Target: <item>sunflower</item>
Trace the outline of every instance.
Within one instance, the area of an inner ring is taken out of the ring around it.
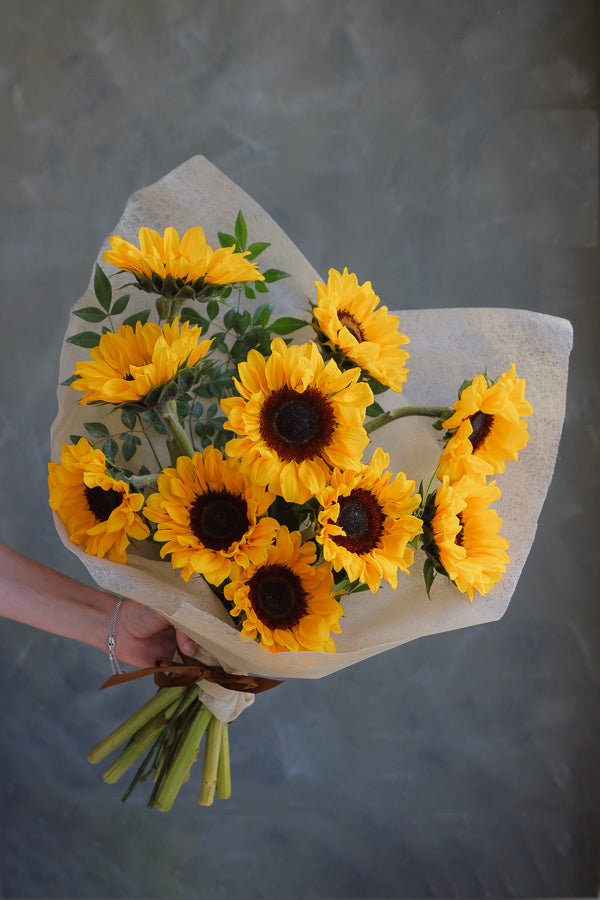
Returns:
[[[346,269],[342,273],[330,268],[327,284],[316,282],[318,297],[317,305],[313,309],[313,316],[320,330],[333,346],[342,350],[345,356],[372,376],[379,382],[400,393],[407,378],[408,369],[404,366],[410,354],[400,348],[410,340],[399,331],[399,320],[397,316],[389,314],[386,306],[375,309],[381,300],[375,293],[370,282],[359,285],[357,276]]]
[[[407,573],[415,554],[408,543],[422,531],[422,522],[412,514],[419,505],[421,497],[414,493],[415,484],[399,472],[393,480],[390,472],[383,472],[389,463],[389,455],[377,447],[370,463],[357,472],[334,470],[330,482],[316,497],[322,508],[318,516],[321,528],[316,538],[322,546],[325,559],[331,562],[336,572],[344,568],[350,581],[357,580],[368,585],[373,593],[378,589],[383,577],[396,589],[398,568]]]
[[[243,615],[242,633],[252,639],[258,638],[261,645],[270,652],[314,650],[332,652],[337,650],[330,633],[341,633],[339,622],[344,610],[333,594],[334,585],[331,566],[326,563],[315,566],[316,546],[312,540],[303,544],[301,534],[281,526],[274,545],[269,548],[266,560],[260,565],[247,568],[225,588],[225,597],[232,605],[231,616]]]
[[[82,404],[97,401],[112,403],[136,402],[142,399],[155,386],[166,384],[182,368],[194,365],[205,356],[212,342],[210,339],[199,341],[202,331],[199,326],[191,326],[186,322],[180,328],[179,321],[176,317],[171,324],[137,323],[135,329],[128,325],[121,325],[115,333],[107,332],[101,338],[98,346],[90,350],[91,360],[76,363],[74,374],[78,376],[71,386],[85,393],[81,400]]]
[[[331,467],[358,470],[362,453],[369,439],[362,425],[366,408],[374,399],[369,385],[358,381],[361,371],[358,367],[342,373],[333,360],[325,364],[315,342],[287,347],[280,337],[271,343],[271,356],[266,360],[257,350],[251,350],[246,361],[238,366],[239,379],[234,382],[240,396],[222,400],[221,405],[227,417],[224,427],[242,436],[230,440],[224,449],[227,455],[238,458],[251,473],[251,477],[291,502],[304,503],[327,483]]]
[[[444,476],[435,496],[433,515],[430,525],[425,528],[430,535],[434,545],[434,554],[450,580],[472,601],[474,589],[484,596],[499,581],[509,561],[506,551],[509,546],[509,542],[498,534],[502,521],[496,511],[487,507],[500,496],[500,491],[495,482],[487,483],[479,479],[465,476],[451,485],[448,476]]]
[[[175,228],[167,227],[162,237],[156,230],[145,227],[139,229],[139,248],[116,234],[110,238],[111,250],[105,252],[104,260],[125,271],[131,272],[144,290],[166,296],[174,296],[184,287],[192,290],[195,295],[201,294],[207,285],[221,286],[239,282],[264,280],[264,276],[258,271],[257,264],[246,259],[250,251],[235,252],[232,246],[214,250],[207,244],[203,229],[198,226],[187,230],[181,238]]]
[[[514,365],[494,383],[490,384],[484,375],[478,374],[469,386],[462,390],[459,400],[454,403],[454,414],[442,424],[452,433],[441,456],[437,472],[439,479],[447,474],[452,482],[464,475],[485,476],[505,472],[505,460],[518,460],[518,451],[524,448],[528,441],[527,423],[519,417],[531,415],[533,409],[524,396],[525,380],[517,378]]]
[[[275,497],[249,480],[240,469],[236,461],[224,459],[220,451],[211,445],[203,451],[195,453],[193,458],[182,456],[178,458],[176,468],[165,469],[158,479],[158,492],[147,498],[145,512],[149,520],[159,525],[153,539],[162,543],[161,557],[170,554],[173,568],[182,570],[181,575],[187,582],[193,572],[201,574],[212,584],[218,585],[241,567],[260,564],[264,559],[278,524],[276,520],[263,515]]]
[[[144,540],[149,534],[149,529],[138,514],[144,503],[143,494],[131,493],[129,484],[112,478],[106,471],[106,458],[100,450],[92,448],[85,438],[81,438],[76,445],[62,444],[60,463],[51,462],[48,466],[49,503],[67,527],[70,539],[74,544],[83,545],[86,553],[99,557],[107,556],[111,560],[124,564],[126,560],[126,549],[131,540]]]

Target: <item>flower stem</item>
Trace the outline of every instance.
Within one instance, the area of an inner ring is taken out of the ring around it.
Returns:
[[[177,408],[176,401],[171,400],[161,409],[161,415],[168,432],[168,439],[169,451],[171,455],[171,460],[174,466],[179,456],[184,456],[193,457],[194,451],[191,443],[180,423]]]
[[[219,757],[217,773],[217,786],[216,784],[217,795],[219,799],[229,799],[231,796],[231,784],[230,761],[228,724],[223,723],[220,753]]]
[[[400,407],[390,411],[385,412],[375,418],[364,427],[368,434],[397,419],[412,416],[424,416],[439,419],[447,419],[452,415],[453,410],[446,407],[436,406],[425,406],[416,405],[412,406]]]
[[[103,774],[103,778],[106,783],[115,783],[139,757],[146,750],[153,744],[163,729],[167,728],[170,721],[177,712],[179,716],[196,697],[190,691],[184,701],[180,703],[180,696],[175,696],[171,705],[141,728],[130,740],[119,756]]]
[[[88,759],[93,765],[101,761],[123,743],[131,738],[141,728],[183,694],[187,688],[181,687],[160,688],[155,695],[91,750],[88,754]]]
[[[208,727],[201,787],[198,801],[200,805],[207,806],[212,805],[217,781],[218,765],[222,740],[223,723],[213,716]]]
[[[127,480],[131,486],[138,490],[142,490],[148,487],[155,487],[159,476],[158,474],[146,474],[148,475],[130,476]]]
[[[191,722],[179,740],[167,771],[161,783],[154,804],[161,812],[170,810],[182,785],[186,779],[190,769],[197,757],[201,740],[211,720],[211,712],[205,707],[200,702]]]

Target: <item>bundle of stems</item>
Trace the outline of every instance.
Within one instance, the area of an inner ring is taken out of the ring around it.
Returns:
[[[231,788],[228,726],[215,717],[199,698],[197,685],[186,686],[161,687],[152,698],[120,725],[89,752],[88,759],[93,765],[100,762],[125,743],[120,754],[102,775],[106,783],[116,783],[127,770],[143,756],[143,760],[122,799],[126,801],[138,783],[152,777],[154,784],[147,806],[166,812],[171,808],[183,783],[188,780],[191,767],[198,757],[201,743],[206,732],[202,778],[198,803],[205,806],[212,805],[215,794],[220,799],[228,799],[231,795]]]

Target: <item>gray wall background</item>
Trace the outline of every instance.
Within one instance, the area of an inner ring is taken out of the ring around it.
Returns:
[[[98,248],[119,217],[129,193],[152,182],[191,156],[201,152],[266,208],[320,272],[348,265],[392,307],[494,306],[521,307],[570,318],[575,331],[566,424],[557,468],[530,557],[508,612],[499,623],[421,640],[318,682],[295,682],[264,696],[232,728],[234,798],[207,811],[197,807],[194,778],[168,817],[145,809],[142,794],[122,806],[120,785],[109,789],[85,757],[88,749],[148,694],[146,684],[96,695],[109,667],[102,653],[13,623],[0,625],[0,826],[1,894],[6,897],[345,898],[596,896],[598,885],[598,421],[598,150],[597,5],[591,0],[220,0],[1,0],[1,204],[0,438],[3,503],[0,539],[34,558],[83,580],[88,576],[58,541],[47,505],[46,475],[58,358],[69,309],[85,288]],[[382,713],[392,691],[397,698],[391,713]]]

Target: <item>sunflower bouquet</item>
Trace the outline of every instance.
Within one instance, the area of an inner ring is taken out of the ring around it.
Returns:
[[[54,462],[49,465],[50,504],[63,542],[77,553],[100,585],[152,606],[200,645],[196,657],[158,661],[154,668],[108,679],[112,683],[152,671],[160,688],[153,698],[89,753],[94,763],[126,744],[103,777],[112,783],[135,763],[139,766],[126,796],[141,779],[154,779],[149,805],[169,810],[206,736],[200,803],[230,794],[228,725],[263,691],[290,677],[320,677],[415,637],[499,617],[506,607],[535,532],[535,522],[551,475],[562,419],[560,393],[549,398],[538,389],[540,369],[563,379],[570,338],[564,327],[516,310],[480,318],[460,334],[464,311],[438,311],[435,319],[406,310],[401,319],[382,305],[372,286],[344,268],[321,280],[267,215],[204,160],[196,158],[133,200],[101,260],[115,268],[110,278],[98,263],[90,289],[75,310],[61,359],[60,411],[53,429]],[[506,468],[529,443],[527,418],[532,412],[520,364],[533,373],[534,406],[545,425],[517,466]],[[492,339],[506,325],[520,336],[506,347]],[[179,228],[163,227],[166,204]],[[204,228],[216,226],[216,241],[209,243]],[[219,223],[236,220],[231,231],[219,231]],[[532,367],[532,335],[540,338]],[[464,356],[475,335],[478,351]],[[77,319],[97,327],[80,332]],[[417,384],[406,401],[416,368]],[[506,478],[506,491],[493,478]],[[493,368],[514,352],[502,369]]]

